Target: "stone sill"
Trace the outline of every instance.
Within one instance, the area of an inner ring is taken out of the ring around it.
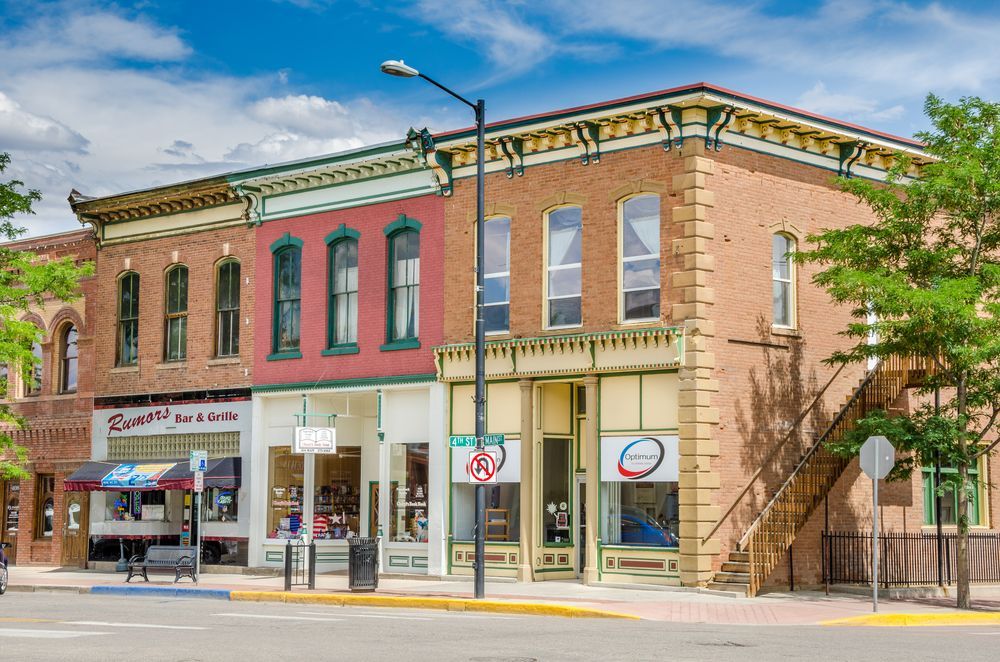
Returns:
[[[187,361],[177,361],[175,362],[159,363],[155,365],[155,370],[172,370],[186,368],[187,366]]]
[[[215,358],[207,360],[206,365],[208,366],[231,365],[238,365],[241,363],[241,359],[238,355],[233,357],[227,357]]]
[[[138,374],[140,369],[138,365],[133,366],[124,366],[112,368],[109,372],[112,374],[129,374],[133,373]]]
[[[774,335],[795,338],[801,338],[801,332],[796,328],[775,326],[771,326],[771,334]]]

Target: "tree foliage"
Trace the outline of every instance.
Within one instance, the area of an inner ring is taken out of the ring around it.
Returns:
[[[1000,104],[973,97],[951,104],[929,94],[924,107],[932,129],[917,135],[934,161],[921,167],[916,178],[911,177],[911,158],[898,153],[885,185],[855,178],[838,180],[840,188],[871,209],[875,220],[870,224],[823,231],[809,237],[813,249],[796,254],[797,259],[823,266],[813,281],[826,289],[836,303],[850,306],[854,320],[842,333],[853,343],[828,359],[837,364],[900,356],[925,357],[937,367],[918,390],[925,395],[938,390],[943,394],[940,410],[926,400],[912,411],[894,416],[875,411],[832,450],[853,456],[871,434],[885,434],[904,455],[891,477],[907,479],[914,468],[941,463],[959,468],[949,479],[958,496],[959,556],[964,556],[968,527],[968,496],[975,488],[967,469],[982,455],[992,451],[1000,409],[1000,185]],[[959,568],[959,605],[968,606],[967,568]],[[963,605],[963,573],[966,586]]]
[[[80,278],[93,273],[93,264],[77,266],[71,257],[42,262],[33,253],[0,246],[0,365],[6,366],[6,375],[0,378],[0,393],[12,393],[15,381],[31,374],[37,361],[32,352],[33,345],[42,340],[42,331],[33,322],[22,319],[31,309],[42,307],[46,300],[72,301],[79,296],[78,283]],[[24,182],[14,179],[0,182],[0,239],[15,240],[24,235],[27,228],[18,226],[15,216],[33,214],[32,205],[41,199],[40,192],[32,189],[24,190]],[[0,479],[19,478],[26,476],[23,466],[27,458],[26,449],[16,444],[8,431],[12,428],[23,428],[27,423],[6,404],[0,404]],[[0,177],[10,164],[10,155],[0,152]]]

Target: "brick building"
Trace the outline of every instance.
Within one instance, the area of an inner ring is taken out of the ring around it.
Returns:
[[[491,124],[487,131],[486,203],[487,432],[506,434],[507,469],[489,498],[488,573],[531,579],[580,577],[587,581],[704,585],[714,579],[738,588],[785,581],[792,566],[798,583],[819,583],[822,528],[857,530],[870,526],[870,483],[859,476],[857,462],[840,463],[814,442],[862,414],[861,406],[903,407],[919,378],[920,365],[883,365],[858,388],[870,365],[834,370],[821,362],[845,342],[838,334],[851,318],[811,282],[814,267],[797,265],[783,257],[815,231],[871,220],[866,209],[834,187],[837,174],[881,180],[897,152],[909,153],[917,167],[927,159],[917,143],[712,86],[701,84]],[[449,433],[466,435],[472,431],[473,299],[475,133],[470,129],[425,137],[423,153],[445,196],[445,345],[436,348],[439,378],[450,386]],[[464,484],[462,455],[452,451],[447,572],[472,573],[471,490]],[[882,515],[885,529],[920,533],[933,530],[926,470],[910,483],[887,486]],[[986,480],[980,482],[976,526],[988,529],[997,497]],[[857,394],[840,424],[829,426],[853,394]],[[785,552],[794,540],[793,563]]]
[[[392,572],[440,574],[443,554],[444,482],[444,386],[437,383],[432,348],[442,343],[444,250],[442,197],[434,195],[434,178],[407,143],[398,142],[267,168],[233,178],[233,186],[251,196],[254,213],[259,286],[255,322],[253,483],[262,487],[253,494],[250,565],[273,566],[280,564],[287,539],[300,536],[303,528],[316,543],[318,570],[326,571],[346,568],[348,538],[355,535],[383,535],[383,568]],[[304,450],[293,443],[294,427],[335,428],[336,453],[324,453],[313,445]]]
[[[94,338],[96,278],[88,277],[80,282],[81,299],[68,303],[52,299],[23,318],[38,325],[44,335],[34,351],[42,360],[31,376],[21,376],[7,370],[8,386],[5,401],[14,412],[27,420],[27,428],[10,432],[15,442],[27,449],[29,478],[18,481],[0,481],[0,499],[3,506],[1,540],[12,544],[7,556],[16,564],[82,565],[86,562],[87,540],[87,498],[63,490],[63,480],[90,457],[90,432],[94,390]],[[5,244],[8,248],[33,252],[42,260],[52,260],[70,256],[79,264],[95,259],[95,245],[91,230],[77,231],[22,240]]]
[[[208,450],[209,462],[201,516],[204,563],[245,563],[249,523],[240,506],[249,500],[249,485],[241,470],[250,446],[250,387],[253,378],[254,228],[246,222],[246,201],[237,195],[222,176],[101,198],[89,198],[74,192],[69,201],[80,222],[92,225],[98,238],[95,334],[105,340],[94,347],[96,374],[91,462],[67,480],[68,488],[90,495],[90,562],[116,561],[124,549],[138,549],[151,542],[192,544],[197,518],[192,517],[193,477],[187,468],[190,450]]]

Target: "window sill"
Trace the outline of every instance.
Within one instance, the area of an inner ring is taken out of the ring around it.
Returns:
[[[139,365],[130,365],[128,366],[121,366],[113,368],[109,371],[111,375],[112,374],[120,374],[139,373]]]
[[[380,351],[392,351],[414,349],[420,348],[420,343],[417,338],[396,340],[380,346]]]
[[[206,362],[207,367],[208,366],[229,365],[240,364],[241,360],[240,356],[234,356],[232,357],[221,357],[210,359]]]
[[[657,318],[644,318],[646,319],[628,320],[620,320],[617,326],[621,328],[631,328],[648,326],[651,327],[662,326],[663,323],[661,319]]]
[[[155,364],[155,370],[170,370],[186,368],[187,364],[186,360],[181,360]]]
[[[268,361],[274,361],[290,359],[301,359],[302,355],[300,351],[287,351],[283,352],[278,352],[268,355],[266,359]]]
[[[793,327],[785,327],[772,325],[771,330],[772,335],[776,335],[781,336],[797,338],[802,337],[798,329]]]
[[[325,349],[321,351],[321,356],[333,356],[358,354],[360,350],[356,343],[340,345]]]

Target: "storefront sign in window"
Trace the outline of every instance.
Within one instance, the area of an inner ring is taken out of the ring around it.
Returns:
[[[628,482],[635,481],[654,482],[677,481],[679,472],[679,438],[673,434],[668,436],[623,436],[601,437],[601,480],[611,482]]]
[[[520,482],[521,444],[519,439],[506,437],[503,446],[490,446],[498,455],[497,484],[485,486],[487,519],[494,523],[487,527],[486,535],[487,541],[504,542],[515,542],[519,540],[520,509]],[[468,448],[452,448],[451,478],[452,482],[452,533],[454,540],[471,542],[474,538],[475,516],[475,494],[476,486],[468,483]]]
[[[679,467],[678,438],[674,436],[624,436],[620,437],[603,437],[601,441],[602,517],[601,538],[605,544],[677,548],[679,523],[678,484]]]
[[[393,485],[390,507],[390,515],[393,541],[426,543],[428,539],[428,469],[429,443],[408,443],[406,444],[393,444],[390,456],[390,478]]]

